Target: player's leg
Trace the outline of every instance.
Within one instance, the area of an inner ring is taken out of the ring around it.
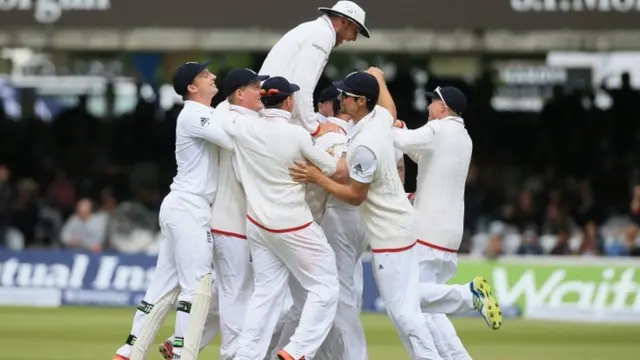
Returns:
[[[387,312],[391,319],[403,343],[413,359],[428,360],[441,360],[432,337],[424,322],[420,307],[419,280],[419,267],[415,246],[406,250],[395,252],[374,252],[372,265],[374,274],[379,291]]]
[[[252,260],[252,265],[254,276],[254,289],[249,301],[246,312],[251,315],[246,317],[238,341],[238,349],[234,360],[253,360],[265,358],[274,329],[281,314],[284,300],[289,272],[283,263],[267,243],[279,240],[277,235],[269,233],[260,229],[252,223],[247,222],[247,234]]]
[[[221,335],[220,360],[231,360],[237,351],[237,338],[241,332],[250,296],[253,290],[253,271],[251,267],[251,259],[248,242],[246,239],[225,235],[216,234],[215,240],[214,265],[218,279]]]
[[[458,335],[453,325],[446,314],[431,314],[433,320],[443,336],[446,345],[451,355],[454,360],[472,360],[472,359]],[[440,284],[446,284],[455,274],[457,270],[457,255],[454,253],[441,253],[441,267],[436,276],[436,282]]]
[[[298,327],[288,343],[278,354],[279,359],[299,359],[304,357],[313,358],[328,334],[335,317],[339,295],[339,285],[334,254],[319,225],[313,223],[306,228],[298,231],[281,234],[281,241],[275,244],[280,248],[279,255],[293,276],[307,292]],[[292,291],[295,303],[295,296]]]
[[[420,280],[421,284],[438,284],[438,276],[441,272],[443,264],[441,257],[430,248],[419,244],[416,247],[416,251],[419,259],[420,273]],[[440,329],[435,320],[437,315],[442,315],[440,314],[423,313],[425,323],[431,334],[437,349],[441,357],[445,360],[453,360],[449,348],[447,345],[445,334]]]
[[[360,224],[360,218],[357,211],[343,209],[332,207],[326,210],[322,220],[322,227],[335,254],[340,288],[340,295],[337,309],[336,318],[328,336],[315,359],[342,359],[363,360],[367,358],[365,334],[360,319],[360,311],[361,295],[360,286],[357,282],[356,270],[361,256],[361,243],[364,237]]]
[[[291,305],[282,317],[282,327],[280,331],[279,339],[273,353],[275,357],[278,352],[287,345],[295,332],[300,320],[305,301],[307,296],[307,292],[297,280],[292,276],[290,276],[288,282],[288,290],[291,301]]]
[[[493,297],[490,286],[487,280],[481,277],[476,277],[470,283],[462,285],[455,285],[428,283],[424,283],[420,285],[421,310],[426,313],[438,313],[451,314],[461,312],[467,312],[475,310],[480,313],[489,327],[498,330],[502,324],[502,314],[497,300]]]
[[[148,352],[155,337],[165,319],[176,300],[179,292],[177,274],[172,255],[171,242],[165,230],[163,232],[160,242],[160,249],[157,260],[155,272],[145,295],[137,309],[134,316],[132,328],[130,333],[127,337],[125,344],[116,351],[116,358],[125,359],[144,358]],[[138,355],[132,355],[134,344],[136,348]]]
[[[184,202],[190,204],[190,207],[181,207],[181,218],[166,224],[176,236],[174,250],[181,292],[178,298],[173,348],[175,359],[190,360],[196,359],[200,348],[205,321],[209,312],[213,288],[212,286],[213,280],[213,237],[209,231],[210,213],[210,206],[201,198],[184,198]]]
[[[280,346],[280,339],[284,340],[283,333],[289,321],[294,321],[295,325],[299,320],[299,316],[293,319],[293,300],[289,288],[286,286],[285,294],[285,298],[280,316],[274,330],[265,360],[271,360],[275,358],[279,349],[287,343],[285,342]],[[287,342],[294,330],[291,330],[291,334],[286,337]]]
[[[199,350],[202,351],[210,344],[220,331],[220,324],[218,300],[217,280],[214,273],[214,278],[212,286],[212,293],[209,311],[206,318]],[[159,351],[165,360],[169,360],[173,359],[173,343],[175,336],[173,335],[157,346]]]

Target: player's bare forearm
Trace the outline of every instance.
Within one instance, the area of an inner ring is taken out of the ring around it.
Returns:
[[[351,205],[355,206],[359,206],[366,198],[366,191],[364,194],[351,184],[341,184],[324,175],[316,177],[316,183],[323,188],[332,195],[337,198]]]
[[[347,163],[343,156],[342,158],[340,158],[337,164],[337,168],[335,174],[330,178],[337,182],[343,184],[347,184],[349,180],[349,173]]]

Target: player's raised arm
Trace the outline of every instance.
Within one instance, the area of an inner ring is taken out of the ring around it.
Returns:
[[[395,119],[397,119],[397,110],[392,96],[389,91],[384,78],[384,74],[382,70],[376,67],[370,67],[367,72],[375,77],[378,82],[380,88],[380,92],[378,100],[378,105],[388,110],[392,117],[392,124]]]
[[[393,128],[392,132],[393,136],[394,146],[398,149],[405,153],[410,153],[418,151],[424,151],[429,150],[433,143],[433,139],[435,138],[436,130],[431,124],[426,124],[421,127],[413,130]]]

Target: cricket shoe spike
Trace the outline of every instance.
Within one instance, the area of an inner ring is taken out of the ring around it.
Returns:
[[[158,349],[160,353],[165,360],[172,360],[173,358],[173,346],[171,342],[172,341],[167,340],[160,344],[159,345]]]
[[[473,294],[473,307],[481,314],[488,326],[494,330],[498,330],[502,326],[503,317],[498,303],[492,294],[490,286],[487,280],[482,277],[475,277],[472,282],[469,283],[471,293]]]

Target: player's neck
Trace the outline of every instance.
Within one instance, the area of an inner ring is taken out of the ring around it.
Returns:
[[[211,107],[211,103],[212,99],[194,95],[195,96],[190,97],[188,100],[201,104],[206,106]]]
[[[351,118],[354,124],[358,123],[361,120],[365,117],[370,113],[368,109],[363,109],[365,110],[360,111],[352,116]]]

